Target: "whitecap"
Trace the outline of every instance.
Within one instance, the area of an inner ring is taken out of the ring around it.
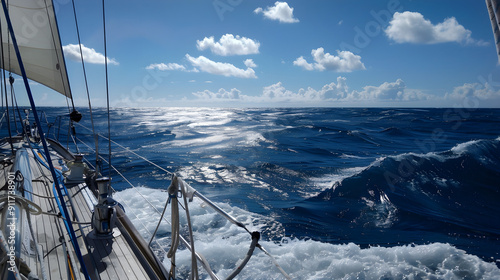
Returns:
[[[292,279],[322,280],[327,279],[482,279],[491,280],[499,278],[500,270],[494,263],[488,263],[449,244],[437,243],[422,245],[401,245],[390,247],[378,247],[362,248],[354,243],[344,244],[333,244],[310,240],[291,238],[284,238],[279,242],[260,240],[260,244],[275,257],[277,262]],[[220,217],[195,198],[194,202],[189,205],[194,227],[195,247],[208,261],[219,277],[224,278],[228,276],[247,252],[250,241],[249,233]],[[160,215],[145,205],[138,193],[147,198],[151,204],[161,210],[168,196],[166,192],[142,187],[136,190],[128,189],[117,193],[114,197],[124,202],[128,215],[144,237],[149,238]],[[267,231],[270,236],[283,234],[283,228],[272,218],[249,212],[237,207],[232,207],[225,203],[220,203],[219,206],[248,227],[251,231],[262,230]],[[238,277],[238,279],[285,279],[269,258],[257,248],[250,261]],[[178,279],[187,279],[189,274],[191,253],[181,246],[176,256],[176,267]],[[169,238],[170,226],[164,222],[160,228],[164,236],[158,240],[160,246],[166,251],[169,247]],[[202,271],[201,279],[209,279],[208,275]],[[170,268],[170,260],[164,260],[165,267]],[[185,226],[186,220],[181,214],[181,224]],[[170,219],[168,210],[165,219]],[[142,229],[144,224],[148,230]]]

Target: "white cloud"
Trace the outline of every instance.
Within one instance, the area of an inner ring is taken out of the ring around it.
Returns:
[[[183,65],[175,63],[157,63],[151,64],[145,68],[151,70],[167,71],[202,72],[230,77],[230,76],[244,78],[257,78],[255,72],[252,68],[258,67],[252,59],[246,59],[244,63],[247,68],[246,70],[238,68],[230,63],[226,63],[216,62],[209,59],[203,56],[200,56],[196,58],[186,54],[186,59],[193,65],[193,69],[189,70]],[[206,83],[210,83],[213,81],[206,81]]]
[[[186,68],[182,65],[175,63],[167,63],[169,64],[161,63],[157,63],[155,64],[151,64],[145,68],[148,69],[156,69],[162,71],[170,71],[170,70],[174,71],[175,70],[186,71]]]
[[[462,100],[468,98],[472,98],[482,100],[493,100],[500,101],[500,90],[495,90],[491,88],[488,84],[483,85],[478,83],[471,83],[473,84],[466,83],[466,84],[454,88],[452,92],[445,95],[445,98],[450,99],[457,99]]]
[[[348,95],[348,88],[346,84],[346,77],[337,77],[337,83],[333,82],[325,85],[319,90],[309,87],[306,89],[302,88],[296,93],[286,89],[281,82],[265,87],[261,97],[262,101],[287,102],[296,102],[305,104],[309,102],[320,102],[342,100]]]
[[[246,95],[235,89],[228,91],[221,89],[215,93],[207,90],[200,92],[192,93],[199,99],[213,102],[240,101],[245,103],[260,104],[278,104],[286,106],[329,106],[340,106],[348,104],[348,106],[378,106],[390,104],[402,104],[410,101],[417,102],[435,99],[436,97],[431,95],[425,94],[420,91],[407,89],[405,83],[400,79],[394,82],[386,82],[378,86],[365,86],[362,91],[350,90],[347,85],[346,78],[339,76],[336,81],[325,85],[319,90],[309,87],[306,89],[302,88],[295,92],[288,89],[280,82],[264,87],[262,93],[257,96]]]
[[[215,102],[233,102],[232,104],[237,101],[243,102],[246,104],[274,104],[272,103],[306,105],[308,104],[325,105],[324,101],[333,101],[343,99],[348,95],[348,89],[346,83],[346,79],[343,77],[337,77],[337,83],[333,82],[324,86],[319,91],[311,88],[305,89],[301,89],[296,93],[285,88],[281,82],[276,83],[269,86],[264,87],[261,95],[257,96],[252,96],[241,93],[241,91],[235,88],[228,91],[222,88],[217,92],[212,92],[208,90],[192,93],[199,100]]]
[[[86,47],[83,44],[81,44],[83,57],[85,62],[93,64],[105,64],[105,59],[104,55],[95,51],[95,49]],[[80,49],[79,45],[75,44],[69,44],[63,47],[63,51],[66,56],[71,60],[81,62]],[[108,64],[119,65],[119,64],[116,60],[108,58],[107,61]]]
[[[314,70],[314,65],[310,63],[307,62],[303,57],[304,56],[300,56],[300,57],[296,59],[293,63],[293,64],[297,66],[302,67],[307,70],[311,71]]]
[[[228,77],[251,78],[257,78],[253,69],[249,67],[246,70],[238,68],[235,66],[229,63],[215,62],[203,56],[200,56],[196,58],[186,54],[186,59],[197,69],[203,72],[209,73],[211,74],[220,75]]]
[[[250,68],[256,68],[257,66],[252,59],[246,59],[244,62],[245,66],[249,67]]]
[[[254,10],[254,13],[258,14],[261,13],[267,18],[273,20],[277,20],[284,23],[295,23],[300,21],[294,17],[293,14],[294,9],[289,6],[287,2],[281,2],[277,1],[274,6],[270,7],[267,7],[265,10],[260,7]]]
[[[351,72],[355,70],[364,70],[366,69],[364,65],[361,61],[361,57],[359,55],[355,55],[349,51],[337,51],[338,56],[332,55],[329,53],[325,53],[323,48],[322,47],[312,50],[311,53],[315,63],[310,63],[302,56],[296,59],[293,63],[295,65],[303,68],[310,71],[313,70],[317,70],[322,71],[326,70],[338,72]]]
[[[220,38],[218,42],[215,42],[214,37],[205,37],[202,41],[197,40],[197,48],[200,50],[210,49],[212,53],[223,56],[240,55],[258,54],[259,52],[260,43],[251,39],[237,35],[235,36],[231,34],[225,34]]]
[[[434,25],[420,13],[407,11],[402,13],[396,12],[385,31],[386,35],[391,39],[398,43],[409,43],[432,44],[450,42],[455,42],[471,44],[485,45],[487,42],[474,40],[471,36],[472,32],[461,25],[458,22],[454,17],[448,18],[441,23]]]
[[[239,100],[241,91],[235,88],[234,88],[229,91],[224,90],[226,89],[220,88],[219,91],[215,93],[208,90],[193,93],[198,99],[209,100]]]
[[[405,83],[400,79],[396,80],[398,81],[392,83],[386,82],[379,86],[365,86],[361,92],[354,91],[349,95],[348,99],[373,100],[400,100],[404,99],[406,87]]]
[[[293,93],[294,92],[288,90],[283,86],[281,82],[277,83],[263,88],[262,98],[270,100],[282,100],[280,101],[297,99],[297,94]]]

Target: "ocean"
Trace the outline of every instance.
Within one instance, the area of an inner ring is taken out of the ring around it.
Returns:
[[[112,169],[114,197],[122,203],[126,211],[144,237],[149,239],[160,216],[149,205],[162,209],[168,197],[165,191],[169,184],[171,175],[149,165],[131,151],[178,175],[200,192],[218,204],[250,229],[260,231],[262,235],[260,243],[293,279],[500,279],[500,109],[456,108],[452,109],[334,108],[263,108],[241,109],[215,108],[125,108],[111,110],[111,139],[131,150],[112,144],[112,164],[124,174],[134,189]],[[221,278],[227,277],[249,248],[250,235],[219,216],[196,198],[189,206],[192,218],[197,249]],[[285,279],[267,255],[257,249],[238,279]],[[179,278],[187,278],[190,265],[190,252],[181,247],[176,259]],[[93,139],[87,128],[91,127],[88,110],[82,109],[85,118],[76,127],[76,137],[92,145]],[[106,109],[97,108],[93,115],[96,129],[103,135],[108,136]],[[170,242],[170,225],[163,222],[157,234],[159,250],[168,250]],[[44,108],[50,123],[62,108]],[[100,136],[100,152],[106,155],[108,148],[107,141]],[[80,152],[89,153],[91,149],[77,141]],[[74,146],[63,137],[62,143]],[[202,279],[210,279],[206,273],[202,273]],[[49,134],[55,135],[55,124]],[[180,226],[186,230],[184,218]]]

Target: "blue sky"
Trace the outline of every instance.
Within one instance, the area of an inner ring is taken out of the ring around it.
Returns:
[[[238,0],[118,1],[106,1],[106,17],[111,105],[135,107],[167,106],[280,107],[306,106],[339,107],[500,107],[500,74],[491,25],[484,1],[470,0],[457,1],[355,0],[273,1]],[[87,52],[85,57],[93,106],[105,106],[104,70],[103,61],[102,7],[100,1],[77,1],[76,5],[82,42]],[[73,52],[78,49],[71,1],[56,1],[56,8],[67,65],[76,105],[86,106],[87,102],[80,62],[74,59]],[[58,95],[40,85],[33,88],[41,105],[65,105],[65,101],[58,101]]]

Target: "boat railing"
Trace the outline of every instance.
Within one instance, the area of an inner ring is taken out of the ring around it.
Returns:
[[[111,139],[111,143],[124,150],[128,153],[142,159],[149,164],[171,176],[171,180],[170,185],[167,190],[168,194],[168,198],[162,210],[160,209],[146,197],[118,169],[111,165],[110,168],[128,184],[146,204],[149,207],[159,216],[158,222],[153,233],[148,228],[135,213],[128,212],[127,215],[136,217],[137,224],[134,226],[140,226],[146,233],[149,237],[148,247],[156,253],[158,258],[163,262],[168,257],[172,263],[175,263],[175,252],[180,243],[192,253],[192,273],[197,273],[197,263],[200,262],[204,269],[211,279],[216,280],[220,279],[213,271],[204,256],[195,250],[194,245],[194,239],[192,234],[188,202],[192,202],[194,197],[196,197],[234,225],[249,233],[249,241],[250,245],[247,253],[233,271],[226,279],[233,279],[244,267],[251,257],[255,248],[258,248],[271,258],[272,262],[280,271],[286,279],[291,279],[271,255],[258,243],[260,236],[260,232],[252,232],[247,229],[245,225],[233,217],[209,199],[192,187],[181,178],[172,172],[166,169]],[[171,244],[168,253],[160,242],[156,234],[158,229],[162,223],[166,223],[172,228],[171,233]],[[180,234],[179,229],[179,207],[185,210],[185,217],[187,224],[189,236],[187,239]],[[171,207],[171,222],[164,217],[169,204]],[[77,141],[89,149],[93,151],[92,147],[80,138],[76,137]],[[133,209],[124,201],[118,201],[128,209]],[[170,274],[174,273],[175,265],[172,264]],[[77,125],[86,129],[91,130],[78,122]],[[106,140],[110,140],[105,136],[100,134],[98,136]],[[100,159],[107,164],[107,160],[101,156]],[[113,192],[117,192],[112,186]]]

